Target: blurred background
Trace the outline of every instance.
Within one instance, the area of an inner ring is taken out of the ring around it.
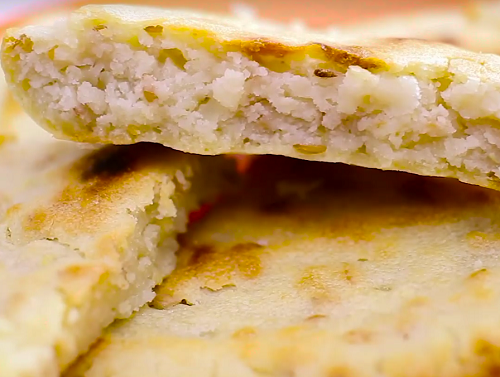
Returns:
[[[243,3],[253,8],[259,16],[287,23],[299,18],[311,27],[322,28],[334,25],[342,25],[365,22],[390,15],[407,15],[413,12],[442,11],[452,11],[457,8],[466,6],[472,0],[417,0],[411,1],[397,0],[283,0],[248,0]],[[91,3],[127,3],[146,4],[170,7],[196,8],[216,12],[228,12],[235,1],[229,0],[106,0],[17,0],[15,1],[2,1],[0,5],[0,24],[4,26],[27,15],[39,14],[50,9],[68,9]]]

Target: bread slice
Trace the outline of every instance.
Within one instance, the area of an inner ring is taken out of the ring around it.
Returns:
[[[456,177],[464,181],[494,188],[499,188],[500,135],[497,126],[499,119],[500,57],[469,52],[440,43],[416,40],[394,39],[351,41],[333,41],[321,35],[292,33],[281,27],[194,13],[127,6],[93,6],[84,7],[50,27],[40,26],[9,30],[3,44],[3,62],[8,81],[29,113],[56,137],[83,142],[125,144],[146,141],[156,142],[191,153],[206,154],[234,153],[279,154],[312,160],[337,161],[383,169],[403,170],[420,174]]]
[[[500,307],[499,214],[500,195],[496,191],[463,184],[456,181],[322,163],[313,163],[279,157],[264,157],[250,170],[251,178],[246,192],[214,209],[183,237],[177,268],[161,285],[154,303],[142,309],[132,318],[114,323],[88,353],[69,369],[65,377],[175,377],[182,376],[215,377],[292,376],[297,377],[336,376],[351,377],[466,376],[493,375],[498,365]]]
[[[175,266],[177,249],[176,234],[185,231],[189,213],[206,201],[213,200],[227,184],[234,163],[222,157],[196,156],[181,153],[156,144],[142,143],[130,146],[82,147],[75,143],[55,140],[20,112],[16,120],[19,133],[11,140],[0,145],[0,213],[0,376],[5,377],[58,377],[61,371],[96,340],[104,328],[116,318],[126,318],[155,296],[153,289]]]

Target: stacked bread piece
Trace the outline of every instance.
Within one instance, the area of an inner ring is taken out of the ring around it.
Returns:
[[[3,91],[0,201],[0,376],[133,377],[234,376],[457,376],[495,375],[500,367],[500,192],[500,56],[467,50],[440,42],[397,38],[361,39],[345,34],[298,33],[279,25],[190,12],[126,6],[86,6],[52,23],[9,30],[2,44],[2,63],[8,85],[31,119],[18,108],[10,92]],[[233,154],[253,155],[254,159],[237,176]]]

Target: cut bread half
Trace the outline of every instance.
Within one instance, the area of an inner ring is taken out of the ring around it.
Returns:
[[[17,115],[11,114],[1,120],[17,122],[15,138],[0,145],[0,211],[0,376],[5,377],[58,377],[61,371],[96,340],[104,328],[117,318],[126,318],[155,296],[153,289],[175,266],[177,245],[176,235],[185,231],[189,212],[198,209],[203,202],[213,200],[226,185],[234,163],[222,157],[195,156],[178,152],[156,144],[142,143],[129,146],[82,147],[75,143],[55,140],[20,111]]]
[[[500,193],[451,180],[323,163],[314,163],[274,156],[259,158],[250,169],[248,185],[241,194],[215,208],[202,220],[193,226],[182,240],[176,270],[159,286],[154,303],[145,307],[130,319],[115,322],[88,353],[69,369],[65,377],[235,377],[289,376],[300,377],[405,377],[430,376],[439,377],[494,376],[499,367],[498,350],[500,346],[500,262],[497,251],[500,247]]]
[[[59,138],[83,142],[125,144],[147,141],[159,143],[187,152],[202,154],[238,153],[277,154],[312,160],[335,161],[383,169],[403,170],[419,174],[455,177],[463,181],[499,189],[500,133],[500,57],[470,52],[444,44],[420,40],[390,39],[353,41],[336,41],[317,34],[297,33],[275,26],[188,12],[126,6],[86,6],[51,26],[39,26],[10,30],[4,40],[2,58],[8,81],[23,105],[39,124]]]

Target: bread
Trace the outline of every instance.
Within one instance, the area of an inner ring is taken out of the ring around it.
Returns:
[[[500,264],[497,251],[500,247],[499,193],[450,180],[275,157],[262,157],[249,171],[251,177],[244,192],[215,208],[182,238],[177,267],[158,289],[154,303],[141,309],[133,318],[114,323],[87,354],[69,369],[65,377],[163,377],[194,376],[227,377],[280,376],[311,377],[490,376],[497,370],[500,341]]]
[[[11,107],[9,117],[2,116],[1,131],[8,120],[16,124],[12,137],[0,146],[0,255],[0,377],[55,377],[81,353],[86,351],[90,345],[115,318],[126,318],[154,297],[153,288],[175,267],[176,235],[185,230],[189,212],[217,196],[228,183],[234,163],[222,157],[197,156],[180,153],[159,145],[144,143],[128,146],[96,146],[83,148],[76,143],[55,140],[17,109]]]
[[[124,144],[147,141],[160,143],[187,152],[201,154],[239,153],[284,155],[311,160],[334,161],[384,169],[402,170],[419,174],[455,177],[463,181],[499,189],[500,137],[496,126],[500,109],[497,99],[500,86],[500,57],[469,52],[444,44],[420,40],[390,39],[353,41],[333,40],[318,34],[295,34],[276,26],[189,12],[127,6],[90,6],[81,8],[52,26],[27,27],[8,31],[3,44],[3,63],[8,81],[27,110],[37,122],[59,138],[82,142]]]

